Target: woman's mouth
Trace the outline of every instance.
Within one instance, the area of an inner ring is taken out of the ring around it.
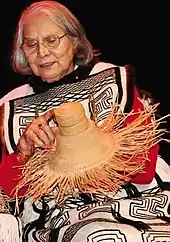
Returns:
[[[41,66],[39,67],[44,68],[51,67],[55,62],[47,62],[39,65]]]

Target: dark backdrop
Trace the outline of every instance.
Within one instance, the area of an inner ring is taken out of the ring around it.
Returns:
[[[170,25],[170,5],[168,2],[164,1],[156,3],[153,0],[152,3],[147,4],[142,1],[138,1],[132,4],[129,0],[128,3],[121,1],[114,1],[106,0],[101,2],[89,0],[77,0],[73,1],[67,0],[59,1],[68,7],[77,16],[84,26],[88,36],[95,48],[100,49],[102,53],[101,57],[104,61],[108,61],[122,65],[130,63],[135,66],[137,75],[137,83],[139,87],[150,91],[157,102],[160,102],[161,114],[164,115],[170,112],[170,108],[169,103],[170,99],[169,84],[169,69],[170,39],[169,35]],[[3,63],[1,69],[2,76],[1,79],[1,88],[0,97],[1,97],[15,87],[24,83],[25,79],[24,77],[16,74],[11,70],[10,61],[10,57],[12,45],[12,41],[18,19],[23,8],[33,1],[23,0],[18,0],[4,3],[4,16],[1,15],[2,20],[1,21],[3,30],[1,34],[1,41],[3,42],[1,46],[2,60]]]

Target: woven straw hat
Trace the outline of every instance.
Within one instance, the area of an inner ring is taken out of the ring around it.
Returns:
[[[125,127],[122,126],[124,122],[131,114],[126,115],[119,112],[114,107],[111,113],[102,125],[97,125],[91,120],[86,117],[84,108],[81,103],[75,102],[61,104],[62,105],[54,110],[56,120],[58,124],[58,131],[55,144],[53,148],[49,150],[38,151],[25,165],[23,169],[23,176],[17,189],[29,184],[27,195],[32,197],[33,200],[38,199],[43,196],[54,195],[58,203],[62,202],[67,196],[71,195],[75,197],[81,192],[90,193],[100,193],[105,194],[109,192],[115,194],[122,184],[128,182],[133,175],[138,172],[142,172],[144,163],[148,158],[148,152],[153,145],[158,142],[157,138],[163,130],[157,129],[159,123],[155,121],[148,123],[147,120],[153,115],[154,107],[149,111],[144,110],[138,114],[136,119]]]
[[[79,103],[69,103],[64,105],[59,109],[55,109],[55,117],[58,123],[59,130],[58,134],[56,138],[56,144],[57,148],[55,153],[54,158],[49,164],[51,168],[62,174],[69,175],[76,173],[80,173],[91,167],[95,166],[104,160],[108,159],[116,145],[117,141],[113,139],[113,137],[104,132],[100,131],[96,126],[94,122],[88,119],[85,114],[83,106]]]

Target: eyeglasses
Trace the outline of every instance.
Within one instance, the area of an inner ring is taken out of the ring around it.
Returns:
[[[65,32],[62,36],[52,35],[50,35],[46,37],[42,40],[42,44],[47,48],[52,49],[58,47],[60,43],[60,41],[65,35],[66,37],[66,33]],[[21,44],[21,49],[26,53],[31,54],[38,50],[39,42],[37,40],[33,39],[29,39],[29,40],[24,41],[22,45]]]

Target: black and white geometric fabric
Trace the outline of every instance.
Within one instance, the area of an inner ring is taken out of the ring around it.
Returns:
[[[24,202],[24,209],[21,218],[24,227],[23,236],[23,241],[36,242],[44,242],[48,241],[59,242],[99,242],[104,241],[113,242],[155,242],[170,242],[170,236],[170,168],[160,156],[158,159],[155,177],[151,184],[146,185],[128,184],[121,188],[117,195],[113,197],[111,193],[106,196],[96,195],[90,196],[82,193],[78,199],[68,198],[63,205],[56,205],[53,199],[43,199],[34,203],[29,199]]]
[[[4,104],[4,122],[5,126],[4,128],[4,132],[6,147],[9,153],[14,152],[17,143],[24,130],[29,123],[35,118],[36,109],[38,106],[39,115],[44,114],[48,110],[58,107],[63,101],[70,102],[80,102],[83,104],[87,117],[90,117],[89,104],[89,96],[93,95],[96,107],[96,114],[98,118],[99,124],[103,119],[107,117],[111,110],[111,104],[115,102],[119,96],[119,103],[122,108],[125,106],[127,100],[126,93],[126,75],[120,78],[120,74],[121,70],[117,67],[113,67],[111,68],[107,68],[99,73],[93,74],[83,80],[77,80],[76,82],[68,83],[66,82],[56,86],[42,93],[35,94],[29,95],[25,97],[17,98],[9,101]]]

